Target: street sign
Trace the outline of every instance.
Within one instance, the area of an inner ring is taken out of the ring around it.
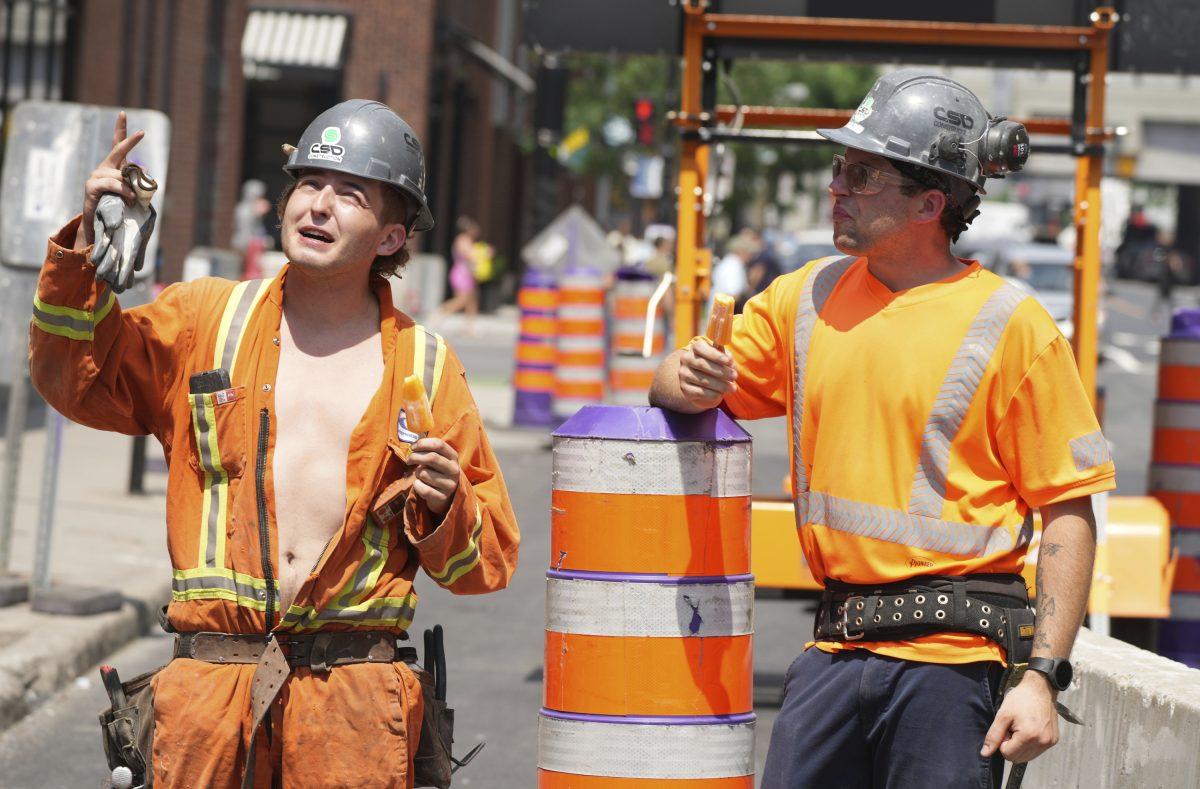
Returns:
[[[0,308],[0,385],[12,382],[19,359],[24,356],[37,277],[45,255],[47,240],[81,209],[84,182],[111,149],[112,132],[119,108],[61,102],[31,101],[16,104],[8,119],[8,135],[0,181]],[[124,308],[150,301],[159,236],[162,232],[171,124],[163,113],[151,110],[127,109],[129,131],[146,130],[146,135],[128,159],[144,167],[160,186],[151,200],[160,217],[148,245],[145,268],[136,275],[133,286],[120,296]]]
[[[119,108],[61,102],[31,101],[19,103],[11,113],[0,191],[0,262],[8,266],[36,269],[41,267],[47,239],[81,209],[83,183],[111,149],[112,131]],[[160,185],[151,201],[161,217],[167,173],[170,126],[165,114],[153,110],[127,109],[129,131],[146,130],[146,136],[129,156],[129,161],[142,166]],[[147,266],[137,275],[141,278],[151,277],[159,233],[153,234],[146,252]]]

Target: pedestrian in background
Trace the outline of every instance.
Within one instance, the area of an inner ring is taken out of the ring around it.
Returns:
[[[770,244],[766,240],[762,233],[753,228],[747,228],[743,232],[756,246],[757,250],[747,267],[747,292],[745,298],[747,299],[765,290],[782,272],[781,267]],[[744,302],[738,306],[738,312],[744,304]]]
[[[745,297],[749,288],[747,266],[758,250],[755,241],[740,232],[728,241],[727,252],[713,268],[711,280],[711,289],[706,311],[710,312],[716,293],[732,296],[736,302],[741,302]]]
[[[474,320],[478,313],[479,305],[478,283],[476,273],[481,255],[491,256],[493,252],[491,246],[480,242],[481,230],[479,224],[469,216],[461,216],[456,226],[458,232],[452,244],[452,264],[449,275],[450,284],[454,295],[435,312],[438,317],[445,317],[461,311],[467,315],[467,334],[474,335]]]

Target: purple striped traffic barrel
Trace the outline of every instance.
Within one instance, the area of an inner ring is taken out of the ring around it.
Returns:
[[[1173,547],[1178,553],[1171,598],[1170,620],[1159,624],[1159,653],[1200,669],[1200,309],[1180,309],[1173,314],[1170,333],[1162,339],[1159,361],[1158,397],[1155,404],[1154,441],[1150,479],[1150,492],[1163,503],[1171,518]]]
[[[753,579],[749,572],[751,438],[722,411],[685,416],[650,407],[586,406],[554,432],[551,554],[547,582],[544,698],[539,723],[539,788],[700,787],[707,789],[752,789],[754,768],[754,727],[752,667]]]
[[[525,273],[518,294],[520,318],[514,378],[514,405],[513,424],[528,426],[545,426],[556,423],[552,410],[555,377],[558,295],[556,276],[551,272],[530,267]]]

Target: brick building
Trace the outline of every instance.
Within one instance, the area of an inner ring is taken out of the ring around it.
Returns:
[[[519,58],[519,0],[330,0],[76,0],[70,4],[64,97],[77,102],[161,110],[172,123],[169,172],[162,219],[162,281],[178,280],[185,255],[194,246],[229,247],[234,207],[246,178],[264,179],[273,197],[283,185],[281,143],[295,142],[308,120],[330,105],[346,98],[378,99],[396,109],[422,137],[427,158],[429,194],[438,226],[420,242],[424,250],[447,253],[457,214],[473,215],[500,252],[515,260],[522,234],[526,160],[517,147],[531,81],[513,63]]]

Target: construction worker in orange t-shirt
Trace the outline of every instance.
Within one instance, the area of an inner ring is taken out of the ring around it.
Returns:
[[[724,350],[697,339],[662,363],[651,391],[652,403],[686,413],[721,406],[738,418],[788,417],[798,537],[813,575],[824,584],[813,640],[786,672],[784,701],[772,734],[762,785],[769,788],[998,787],[1005,759],[1023,765],[1058,741],[1057,694],[1071,682],[1069,657],[1089,596],[1096,528],[1090,496],[1115,487],[1113,460],[1078,376],[1070,347],[1037,301],[972,261],[955,258],[949,246],[975,217],[986,178],[1021,168],[1028,154],[1028,136],[1021,125],[990,116],[970,90],[939,75],[904,69],[881,77],[844,127],[819,132],[846,149],[834,158],[830,187],[835,245],[844,256],[815,260],[748,301]],[[1037,571],[1036,615],[1021,575],[1037,508],[1044,524]]]
[[[393,307],[387,277],[406,265],[411,234],[432,228],[420,143],[410,126],[383,103],[350,99],[319,114],[287,152],[290,182],[278,205],[288,263],[274,279],[237,282],[212,278],[168,286],[152,303],[123,310],[115,294],[127,287],[150,225],[131,226],[114,196],[136,200],[122,165],[143,134],[128,135],[123,112],[116,123],[112,150],[86,183],[82,213],[51,239],[35,297],[31,334],[31,378],[49,403],[76,422],[129,434],[154,434],[168,458],[166,530],[174,577],[163,626],[177,633],[173,660],[150,680],[109,688],[116,713],[105,728],[110,768],[130,771],[134,783],[166,787],[413,787],[415,766],[450,774],[447,732],[434,726],[441,687],[416,670],[414,651],[403,645],[417,605],[414,578],[420,569],[451,593],[476,594],[504,588],[516,567],[519,536],[509,497],[458,359],[445,341]]]

